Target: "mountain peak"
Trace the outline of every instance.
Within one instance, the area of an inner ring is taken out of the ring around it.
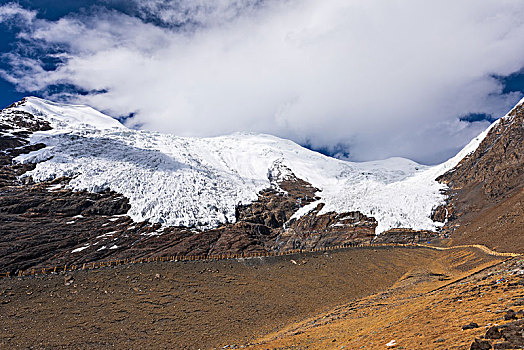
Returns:
[[[77,105],[58,103],[32,96],[29,96],[10,106],[5,110],[20,110],[42,118],[50,122],[56,128],[86,128],[86,127],[98,129],[125,128],[122,124],[115,119],[100,112],[93,108],[86,105]]]
[[[377,234],[396,227],[435,230],[442,225],[431,220],[432,211],[446,200],[442,191],[447,187],[434,179],[461,163],[463,158],[477,149],[497,122],[476,138],[455,157],[440,165],[429,167],[401,158],[360,163],[337,160],[304,148],[293,142],[269,135],[242,133],[210,138],[178,137],[174,135],[128,129],[114,119],[87,106],[61,104],[30,97],[6,109],[2,113],[21,111],[38,117],[48,122],[54,130],[42,131],[32,136],[31,142],[45,144],[46,148],[15,158],[20,163],[37,163],[34,169],[26,174],[38,182],[60,177],[70,177],[69,188],[94,192],[110,189],[129,198],[131,209],[128,214],[136,221],[146,220],[170,225],[208,228],[235,221],[235,209],[237,205],[250,203],[256,200],[259,192],[272,186],[274,182],[291,174],[320,190],[318,194],[323,207],[319,213],[358,211],[377,220]],[[508,115],[521,108],[524,99]],[[89,129],[97,132],[86,133]]]
[[[422,175],[428,168],[407,160],[393,159],[363,163],[341,161],[304,148],[293,142],[273,136],[245,133],[209,138],[178,137],[173,135],[127,129],[117,121],[87,106],[59,104],[33,97],[29,97],[3,111],[23,111],[49,122],[54,130],[40,132],[31,136],[31,142],[45,144],[46,148],[19,156],[15,161],[36,163],[35,169],[25,174],[38,182],[60,177],[72,178],[67,185],[70,189],[97,192],[110,189],[127,197],[131,206],[129,214],[136,222],[145,220],[169,225],[208,228],[235,221],[235,209],[238,204],[247,204],[257,199],[258,193],[272,185],[269,177],[279,179],[291,174],[321,190],[319,194],[323,207],[320,213],[358,211],[378,220],[377,233],[396,227],[410,227],[418,229],[436,229],[436,224],[430,218],[431,210],[445,199],[440,193],[442,185]],[[89,129],[97,132],[86,133]]]

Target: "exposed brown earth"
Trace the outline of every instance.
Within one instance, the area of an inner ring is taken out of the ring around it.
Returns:
[[[376,293],[391,286],[404,275],[403,284],[416,280],[431,281],[431,286],[442,285],[467,272],[499,260],[474,249],[440,251],[424,248],[351,248],[342,251],[264,258],[199,262],[138,264],[64,274],[4,279],[0,279],[0,348],[67,349],[97,348],[200,349],[244,344],[271,333],[287,325],[329,310],[344,303]],[[349,335],[353,328],[345,328]]]
[[[253,349],[444,349],[524,349],[524,261],[520,258],[513,258],[503,263],[492,262],[475,264],[467,263],[470,252],[456,250],[453,254],[439,257],[438,262],[424,268],[417,267],[407,273],[391,288],[386,291],[352,302],[293,325],[257,340],[246,348]]]
[[[524,252],[524,105],[519,105],[506,118],[502,118],[496,126],[492,128],[477,150],[462,160],[457,167],[440,177],[440,181],[450,186],[450,201],[446,208],[442,207],[435,212],[435,218],[442,222],[445,217],[447,209],[449,223],[445,226],[445,231],[451,234],[454,243],[480,243],[504,251]]]
[[[452,238],[448,243],[449,245],[462,244],[483,244],[499,251],[510,251],[524,253],[524,189],[520,189],[519,191],[506,199],[483,210],[477,215],[471,217],[470,221],[460,220],[459,222],[461,226],[457,227],[451,236]]]
[[[393,244],[410,244],[423,242],[426,243],[430,243],[440,239],[442,236],[437,233],[432,231],[405,229],[399,228],[397,229],[391,229],[377,236],[373,239],[373,243],[382,244],[380,243]]]

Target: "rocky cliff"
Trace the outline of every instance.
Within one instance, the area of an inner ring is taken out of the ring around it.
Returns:
[[[453,169],[439,177],[438,181],[446,184],[451,188],[448,192],[449,200],[447,204],[437,209],[434,213],[434,219],[440,221],[449,220],[443,230],[449,233],[456,243],[480,243],[502,250],[524,252],[524,103],[515,107],[507,116],[498,120],[476,150],[467,156]]]

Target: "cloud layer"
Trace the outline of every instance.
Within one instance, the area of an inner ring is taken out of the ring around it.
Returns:
[[[442,162],[487,126],[486,122],[466,123],[458,118],[469,113],[503,114],[521,97],[516,93],[503,95],[501,83],[492,76],[506,76],[524,67],[524,3],[506,0],[445,0],[437,2],[374,0],[290,0],[281,2],[247,0],[225,1],[208,0],[173,2],[163,0],[137,1],[138,16],[132,16],[101,8],[53,21],[35,18],[35,13],[13,4],[0,6],[0,22],[18,17],[20,49],[2,56],[12,67],[1,75],[25,91],[44,91],[50,86],[68,84],[98,94],[58,94],[50,97],[85,103],[115,115],[135,114],[128,124],[180,135],[208,136],[240,131],[265,132],[317,148],[349,150],[349,158],[359,160],[403,156],[427,163]],[[48,68],[44,59],[27,54],[27,47],[50,51],[59,65]]]

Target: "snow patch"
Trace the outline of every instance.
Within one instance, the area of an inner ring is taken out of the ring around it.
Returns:
[[[47,189],[48,191],[52,191],[57,190],[62,188],[62,185],[60,184],[55,184],[57,185],[52,185],[47,187]]]
[[[72,250],[71,253],[75,253],[80,252],[88,248],[89,248],[90,245],[88,244],[82,247],[77,248]]]
[[[108,116],[88,106],[82,105],[61,104],[35,97],[26,97],[24,103],[16,108],[17,109],[41,117],[49,122],[53,128],[61,129],[68,128],[80,129],[84,128],[109,129],[126,129],[123,125],[115,119]]]
[[[388,347],[392,347],[396,345],[396,340],[392,340],[385,345]]]
[[[112,237],[116,232],[117,234],[117,231],[110,231],[112,232],[108,232],[104,234],[97,236],[96,239],[108,237]]]

